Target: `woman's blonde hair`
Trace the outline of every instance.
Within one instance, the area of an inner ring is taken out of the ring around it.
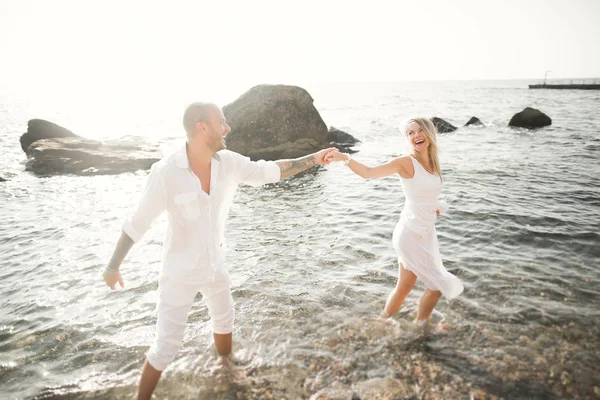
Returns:
[[[437,142],[436,140],[437,134],[437,130],[431,119],[424,117],[415,117],[408,120],[405,127],[405,134],[409,133],[408,132],[408,127],[410,123],[415,122],[420,125],[425,135],[429,140],[430,144],[428,148],[428,152],[431,165],[434,173],[437,173],[441,180],[442,176],[440,165],[439,162]]]

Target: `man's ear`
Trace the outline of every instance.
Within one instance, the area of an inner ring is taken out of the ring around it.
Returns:
[[[206,131],[206,123],[202,121],[200,121],[196,123],[196,129],[197,133],[202,133]]]

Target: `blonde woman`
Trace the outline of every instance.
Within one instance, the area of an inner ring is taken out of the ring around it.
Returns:
[[[439,163],[436,139],[436,128],[428,118],[417,117],[408,121],[404,132],[411,148],[411,154],[399,157],[377,167],[369,167],[353,159],[349,155],[335,151],[328,155],[327,161],[342,161],[355,173],[365,179],[378,178],[399,174],[405,196],[405,203],[400,218],[393,232],[393,244],[398,256],[399,264],[399,277],[395,288],[388,297],[382,316],[387,318],[396,313],[414,286],[418,277],[423,281],[427,289],[421,298],[415,323],[428,321],[435,306],[443,294],[449,301],[463,292],[463,286],[459,279],[444,268],[440,255],[435,223],[438,215],[445,209],[445,204],[437,200],[442,188],[442,176]]]

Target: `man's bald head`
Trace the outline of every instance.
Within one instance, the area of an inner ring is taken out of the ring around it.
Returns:
[[[196,127],[197,123],[201,122],[205,122],[210,124],[210,116],[212,112],[220,109],[217,105],[213,103],[197,102],[189,105],[186,109],[184,113],[183,120],[183,124],[186,131],[188,137],[193,137],[196,132]]]

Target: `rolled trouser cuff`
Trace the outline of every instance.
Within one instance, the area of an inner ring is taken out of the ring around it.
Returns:
[[[164,371],[172,360],[173,360],[177,352],[174,352],[172,356],[167,356],[167,357],[159,355],[156,350],[155,346],[152,346],[146,355],[148,363],[155,369],[159,371]]]
[[[232,333],[233,328],[234,324],[235,314],[234,308],[233,307],[228,310],[228,312],[216,318],[211,318],[212,328],[213,333],[220,334],[227,334]]]

